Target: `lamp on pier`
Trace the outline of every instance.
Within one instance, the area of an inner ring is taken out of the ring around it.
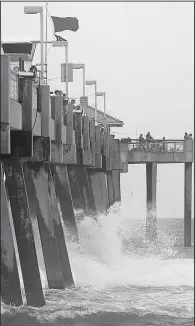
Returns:
[[[44,34],[43,27],[43,7],[41,6],[25,6],[24,9],[24,13],[27,14],[40,14],[40,50],[41,68],[41,84],[44,84],[44,59],[43,42],[43,32]]]
[[[73,82],[73,70],[76,69],[83,69],[83,96],[85,96],[85,64],[78,64],[68,63],[68,66],[66,70],[66,64],[61,64],[61,80],[63,83],[66,79],[66,72],[68,72],[68,82]]]
[[[104,122],[106,128],[106,96],[105,92],[98,92],[97,91],[96,96],[103,96],[104,98]]]
[[[86,85],[94,85],[95,87],[95,125],[98,125],[97,118],[97,95],[96,97],[97,91],[97,82],[93,80],[89,81],[86,81]]]

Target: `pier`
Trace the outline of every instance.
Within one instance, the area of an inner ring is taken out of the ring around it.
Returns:
[[[156,139],[141,142],[137,139],[122,139],[121,146],[126,154],[124,157],[124,171],[128,172],[128,164],[145,164],[146,167],[147,201],[146,205],[147,209],[147,214],[146,223],[147,235],[150,239],[156,239],[156,225],[157,221],[156,210],[156,199],[157,169],[158,164],[179,164],[184,163],[184,246],[189,247],[191,246],[191,213],[192,191],[192,174],[193,152],[193,139],[174,140],[166,139],[168,140]]]
[[[19,306],[23,303],[18,267],[20,261],[26,297],[27,305],[34,306],[43,306],[45,302],[44,293],[40,273],[40,257],[37,251],[38,243],[41,242],[48,285],[50,289],[63,289],[68,286],[74,286],[74,282],[67,247],[68,236],[72,241],[79,242],[75,215],[79,210],[85,215],[93,217],[101,213],[105,214],[114,203],[121,202],[120,173],[128,173],[128,164],[146,164],[146,172],[147,200],[146,207],[147,211],[146,232],[148,239],[152,242],[156,237],[156,188],[157,168],[158,164],[168,163],[173,164],[184,164],[185,181],[184,194],[184,246],[191,246],[191,204],[193,149],[193,139],[179,140],[154,140],[142,143],[135,139],[130,142],[120,139],[116,139],[111,130],[112,127],[123,127],[122,121],[88,105],[83,108],[82,97],[79,105],[75,105],[74,101],[63,97],[63,93],[51,94],[49,85],[45,83],[40,83],[31,71],[24,71],[21,57],[23,53],[17,54],[13,46],[14,57],[18,59],[20,66],[18,71],[14,71],[11,66],[11,52],[1,55],[1,133],[0,156],[1,183],[1,294],[3,303]],[[19,263],[16,255],[16,247],[19,255]],[[66,235],[64,229],[68,230]]]

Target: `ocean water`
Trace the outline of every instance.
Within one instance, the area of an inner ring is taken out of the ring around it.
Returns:
[[[40,308],[22,306],[17,308],[1,304],[1,320],[2,326],[32,326],[36,325],[77,326],[107,325],[114,326],[130,325],[134,326],[171,325],[194,325],[194,261],[193,248],[183,248],[183,219],[158,219],[158,241],[152,245],[145,240],[145,219],[131,219],[127,210],[120,206],[114,205],[108,214],[98,216],[96,220],[89,217],[77,218],[77,222],[80,244],[68,242],[68,249],[75,283],[75,287],[62,290],[44,290],[47,305]],[[44,270],[41,270],[42,283],[47,286]]]

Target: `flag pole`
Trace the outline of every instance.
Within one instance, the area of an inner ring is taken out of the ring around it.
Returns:
[[[68,100],[68,41],[65,46],[65,60],[66,74],[66,97]]]
[[[46,40],[45,45],[45,66],[46,80],[46,85],[47,83],[47,22],[48,8],[48,2],[46,2],[46,23],[45,21],[46,25],[45,36],[45,42]]]

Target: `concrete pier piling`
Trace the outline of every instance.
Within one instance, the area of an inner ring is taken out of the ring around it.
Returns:
[[[94,211],[93,202],[91,191],[89,184],[89,181],[87,172],[85,167],[76,165],[75,168],[76,175],[79,187],[80,194],[82,199],[82,201],[84,204],[84,209],[87,215],[88,214],[93,214]]]
[[[101,190],[99,181],[98,172],[94,169],[88,169],[87,171],[88,175],[90,190],[93,204],[94,208],[94,209],[97,214],[102,212],[104,211],[101,194]]]
[[[1,171],[1,296],[4,303],[13,305],[18,306],[23,304],[18,270],[17,265],[16,257],[12,235],[10,221],[11,218],[8,206],[7,196],[5,186],[4,177],[4,173],[3,168],[1,163],[0,167]]]
[[[155,241],[157,237],[157,226],[156,205],[156,194],[157,174],[157,164],[153,163],[147,163],[146,166],[146,173],[147,197],[147,202],[146,207],[147,205],[146,214],[146,235],[148,240],[151,241]]]
[[[121,201],[121,197],[120,182],[120,170],[112,170],[113,187],[114,191],[114,198],[115,202],[119,202]]]
[[[64,284],[66,286],[70,286],[74,285],[74,283],[70,264],[69,257],[65,240],[66,238],[65,232],[63,232],[62,220],[60,217],[59,207],[55,191],[55,188],[50,167],[48,163],[44,164],[47,165],[48,171],[48,187],[49,201],[53,218],[54,225],[57,244],[59,252],[59,255],[62,273]],[[73,234],[76,238],[78,241],[77,236],[76,227],[75,223],[73,227],[74,232]]]
[[[108,194],[109,202],[109,206],[112,206],[113,205],[115,201],[114,196],[114,186],[113,182],[112,171],[108,171],[110,172],[107,172],[107,182]]]
[[[37,217],[44,259],[49,289],[62,289],[65,287],[63,278],[60,259],[59,254],[59,250],[56,238],[54,223],[48,193],[48,169],[43,163],[37,162],[30,162],[26,163],[23,163],[25,180],[29,203],[30,213],[32,219]]]
[[[10,160],[4,161],[4,165],[6,178],[6,185],[8,192],[13,220],[16,237],[22,273],[26,296],[27,304],[31,306],[43,306],[45,303],[38,264],[37,256],[35,246],[32,225],[31,220],[28,200],[25,183],[22,166],[19,159],[12,159]]]
[[[98,172],[99,183],[101,199],[102,205],[104,212],[109,208],[109,201],[108,194],[107,181],[107,177],[105,172]]]
[[[184,246],[187,247],[191,247],[191,220],[192,216],[191,215],[192,195],[192,163],[185,163],[185,167],[184,186]]]
[[[67,166],[63,164],[51,164],[50,166],[55,188],[56,195],[63,222],[73,241],[78,241],[78,237],[76,223],[74,213],[73,203],[71,191],[68,174],[67,170]]]
[[[71,194],[72,196],[73,208],[76,210],[80,210],[84,211],[85,209],[85,204],[82,199],[80,191],[79,184],[77,178],[75,167],[74,165],[67,165],[67,169],[69,181]]]

